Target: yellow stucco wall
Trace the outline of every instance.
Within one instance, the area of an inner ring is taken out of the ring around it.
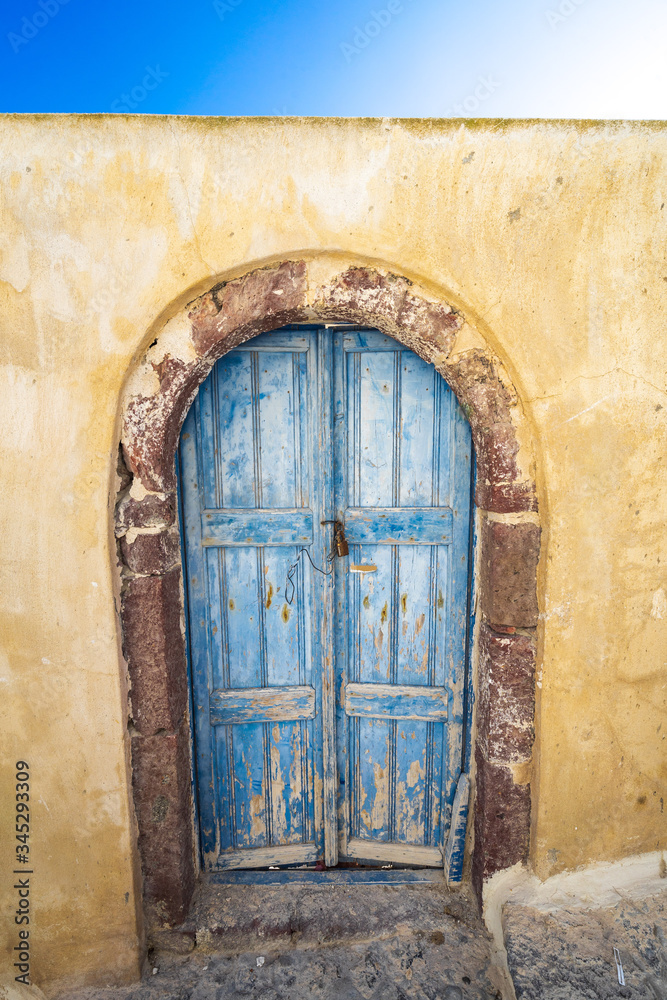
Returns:
[[[14,760],[28,759],[32,776],[32,973],[37,984],[132,979],[138,964],[136,861],[125,750],[126,726],[110,524],[120,396],[124,381],[166,317],[222,277],[237,275],[264,261],[327,252],[351,263],[373,261],[416,280],[463,311],[508,367],[533,434],[544,536],[540,574],[541,623],[532,861],[540,877],[599,859],[611,860],[664,847],[667,788],[665,696],[667,677],[667,125],[355,120],[263,120],[80,116],[6,116],[0,119],[0,546],[0,726],[1,736],[0,811],[11,818]],[[15,944],[12,829],[3,824],[1,895],[4,959]]]

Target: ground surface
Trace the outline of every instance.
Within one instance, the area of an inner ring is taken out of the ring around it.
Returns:
[[[66,994],[72,1000],[229,1000],[406,1000],[500,1000],[500,974],[491,963],[489,938],[478,917],[474,903],[464,895],[447,893],[440,885],[256,886],[214,886],[198,901],[191,930],[196,946],[187,955],[165,950],[166,941],[159,942],[141,983],[129,988],[87,990]],[[171,945],[184,950],[191,945],[186,936]]]
[[[60,1000],[349,1000],[501,1000],[511,1000],[511,987],[493,961],[491,943],[472,899],[464,893],[448,893],[440,883],[407,884],[318,884],[208,886],[197,899],[190,921],[181,934],[156,941],[141,983],[125,988],[84,990],[61,995]],[[667,892],[636,902],[622,896],[615,907],[597,910],[565,907],[553,913],[515,904],[504,907],[503,924],[509,966],[518,1000],[667,1000]],[[619,949],[626,985],[619,985],[613,947]]]
[[[611,1000],[618,997],[634,1000],[667,1000],[667,892],[636,902],[621,897],[616,907],[600,910],[562,909],[555,913],[544,913],[532,908],[514,905],[504,907],[503,924],[509,964],[518,1000]],[[619,949],[625,982],[624,986],[619,984],[613,950],[615,946]]]

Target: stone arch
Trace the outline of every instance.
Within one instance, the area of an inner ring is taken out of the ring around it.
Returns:
[[[479,336],[469,336],[465,316],[408,279],[374,266],[343,266],[318,260],[288,259],[216,285],[167,322],[128,381],[122,401],[122,481],[114,518],[122,576],[121,611],[124,651],[130,679],[129,707],[134,801],[147,916],[150,927],[176,926],[185,917],[196,881],[197,857],[192,800],[188,698],[174,457],[182,422],[202,381],[220,356],[253,336],[293,322],[341,321],[378,328],[433,363],[455,392],[471,423],[477,463],[476,510],[479,549],[476,582],[478,613],[473,661],[477,672],[473,879],[478,896],[488,875],[528,858],[530,822],[530,768],[534,730],[535,630],[537,623],[536,577],[540,535],[532,460],[520,402],[503,367]]]

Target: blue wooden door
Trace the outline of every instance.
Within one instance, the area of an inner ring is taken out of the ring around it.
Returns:
[[[470,428],[451,390],[431,366],[393,340],[377,332],[347,331],[335,335],[335,513],[344,524],[351,555],[336,562],[338,739],[340,853],[343,857],[390,863],[440,866],[457,780],[462,768],[472,459]]]
[[[466,647],[471,457],[470,430],[450,390],[432,367],[394,341],[374,331],[338,331],[303,326],[261,335],[221,359],[201,388],[184,425],[179,452],[189,650],[192,680],[198,818],[203,859],[207,868],[264,867],[346,859],[440,866],[455,784],[461,769]],[[334,520],[343,525],[350,555],[334,557]]]
[[[330,451],[326,420],[322,419],[320,374],[331,366],[325,357],[317,358],[328,342],[315,331],[267,334],[222,357],[200,389],[183,427],[180,448],[181,480],[200,835],[203,860],[208,867],[239,868],[314,861],[324,853],[322,657],[327,578],[315,572],[301,549],[305,548],[317,567],[327,563],[322,457]]]

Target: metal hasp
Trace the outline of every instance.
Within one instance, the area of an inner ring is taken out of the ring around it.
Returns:
[[[447,875],[456,882],[465,834],[463,763],[472,450],[469,426],[452,392],[432,366],[378,331],[313,327],[286,328],[252,339],[219,360],[200,389],[183,427],[178,462],[182,514],[200,843],[204,867],[209,871],[357,860],[378,865],[442,866],[447,848]]]

